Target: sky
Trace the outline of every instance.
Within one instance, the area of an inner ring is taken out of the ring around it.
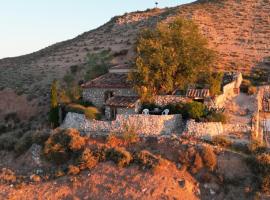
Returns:
[[[0,58],[11,57],[28,54],[58,42],[73,38],[82,33],[101,26],[115,16],[125,14],[123,13],[139,10],[144,10],[155,7],[155,0],[0,0]],[[195,0],[157,0],[159,8],[174,6],[191,2]]]

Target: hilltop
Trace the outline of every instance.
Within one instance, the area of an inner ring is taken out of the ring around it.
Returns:
[[[111,64],[119,64],[131,61],[134,56],[134,44],[136,40],[137,33],[144,28],[149,27],[153,27],[159,22],[164,22],[169,21],[179,16],[192,19],[198,24],[203,34],[208,38],[210,47],[218,51],[219,57],[215,67],[221,70],[237,70],[243,72],[249,72],[253,67],[260,66],[269,67],[270,41],[270,29],[269,22],[270,4],[268,0],[201,0],[192,3],[175,7],[162,9],[149,9],[144,11],[129,13],[112,18],[109,22],[94,30],[84,33],[73,39],[58,43],[31,54],[13,58],[7,58],[0,60],[0,80],[1,96],[5,96],[0,102],[0,115],[18,111],[18,109],[23,110],[22,107],[26,110],[31,108],[32,112],[25,118],[39,115],[40,119],[46,116],[42,111],[47,108],[49,97],[49,88],[53,79],[60,79],[69,71],[71,66],[77,66],[82,67],[86,65],[87,59],[87,54],[100,52],[104,50],[109,50],[113,56]]]

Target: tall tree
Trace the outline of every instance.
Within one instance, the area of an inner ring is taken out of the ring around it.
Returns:
[[[130,74],[129,78],[133,82],[136,89],[143,99],[159,94],[169,94],[178,89],[182,89],[186,88],[188,84],[195,83],[199,75],[202,71],[209,70],[214,60],[214,51],[207,48],[207,40],[200,34],[198,26],[191,21],[179,18],[170,23],[159,23],[155,29],[147,29],[141,32],[137,39],[136,50],[137,56],[135,60],[135,64],[136,70]]]
[[[57,87],[57,82],[58,81],[54,80],[51,86],[51,97],[50,95],[51,101],[51,106],[49,116],[49,120],[51,123],[52,127],[57,127],[59,124],[59,111],[58,104]]]

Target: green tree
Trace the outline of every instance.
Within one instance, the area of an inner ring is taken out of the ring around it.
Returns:
[[[192,21],[179,18],[169,24],[163,23],[159,24],[155,29],[147,29],[141,32],[137,39],[136,50],[137,55],[135,62],[136,71],[132,72],[129,77],[134,84],[135,88],[141,96],[143,98],[148,98],[157,94],[169,94],[178,89],[185,89],[188,84],[196,82],[199,74],[203,71],[209,70],[214,60],[214,52],[207,48],[207,40],[200,34],[198,26],[193,23]]]
[[[51,103],[50,101],[51,105],[49,115],[49,121],[50,121],[52,126],[55,127],[57,127],[59,124],[59,109],[58,104],[57,87],[57,82],[58,81],[54,80],[51,86]]]
[[[87,67],[85,76],[85,80],[90,80],[95,78],[99,76],[108,72],[109,64],[112,58],[112,55],[111,55],[109,50],[104,50],[103,52],[97,53],[88,54],[87,57]]]

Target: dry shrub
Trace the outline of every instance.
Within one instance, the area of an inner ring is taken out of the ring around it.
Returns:
[[[85,148],[81,153],[78,159],[78,163],[79,167],[81,170],[86,168],[90,169],[96,166],[98,162],[98,158],[95,157],[92,152],[89,148]]]
[[[107,145],[114,147],[120,146],[124,144],[123,138],[122,138],[118,135],[115,133],[110,133],[107,138],[106,141]]]
[[[68,168],[68,174],[71,175],[76,175],[80,173],[80,168],[76,166],[72,165],[69,165]]]
[[[124,167],[129,165],[132,160],[133,159],[131,154],[123,148],[115,147],[116,148],[111,148],[107,150],[106,158],[113,161],[120,167]]]
[[[10,151],[14,150],[14,147],[18,140],[17,136],[15,135],[17,134],[7,133],[0,136],[0,150],[5,150]]]
[[[252,95],[256,94],[257,90],[257,87],[253,86],[249,86],[248,89],[248,93],[247,91],[248,95]]]
[[[85,146],[86,142],[86,138],[79,135],[81,134],[76,130],[74,129],[61,130],[59,129],[49,137],[45,144],[44,149],[44,154],[47,159],[57,164],[61,164],[65,162],[71,158],[72,154],[78,152],[76,151],[82,150]]]
[[[262,152],[266,151],[265,150],[265,146],[260,140],[256,139],[252,139],[249,144],[248,147],[248,148],[251,153],[255,153],[256,154]]]
[[[87,119],[99,119],[101,118],[101,114],[99,110],[95,107],[86,107],[84,111],[84,113]]]
[[[231,146],[232,144],[232,143],[227,137],[223,135],[218,135],[220,136],[214,136],[212,139],[213,144],[216,145],[227,148]]]
[[[130,125],[126,124],[125,125],[124,124],[125,128],[122,136],[124,140],[128,145],[134,143],[138,142],[139,139],[138,134],[137,136],[135,129],[136,131],[136,127],[134,125]]]
[[[144,150],[140,152],[135,156],[135,162],[142,166],[144,168],[151,169],[157,167],[160,163],[161,160],[158,157],[146,150]]]
[[[263,177],[261,184],[261,189],[263,193],[270,194],[270,175],[265,175],[267,176]]]
[[[212,147],[208,146],[204,146],[202,150],[202,157],[205,165],[212,171],[214,170],[217,164],[217,161],[216,156],[214,152]]]
[[[192,173],[197,173],[200,169],[204,167],[202,158],[201,157],[199,153],[197,152],[195,156],[195,157],[192,170],[191,169]]]
[[[5,183],[15,183],[17,179],[16,175],[15,174],[12,170],[6,168],[2,168],[4,169],[1,169],[0,174],[0,182]]]
[[[269,177],[270,171],[270,153],[262,153],[260,154],[254,156],[252,156],[247,159],[248,164],[253,172],[255,174],[260,186],[261,191],[265,193],[270,193],[270,175]]]
[[[32,141],[32,132],[31,131],[24,133],[24,134],[17,142],[14,148],[14,149],[17,154],[21,154],[28,150],[31,146],[33,142]]]
[[[99,162],[105,161],[106,160],[107,152],[105,147],[97,147],[94,151],[93,153],[95,157],[96,157]]]

